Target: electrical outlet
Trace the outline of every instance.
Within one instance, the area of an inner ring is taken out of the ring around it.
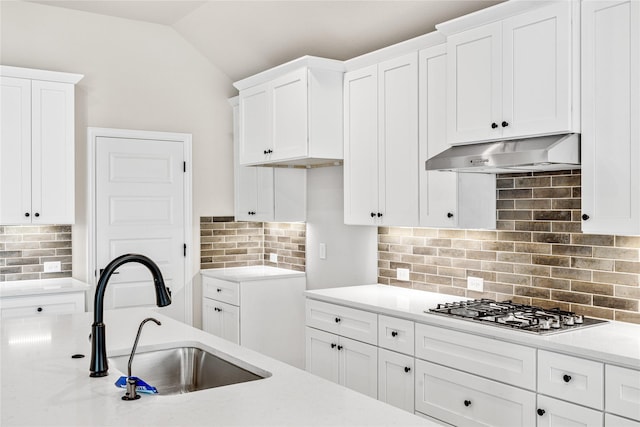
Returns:
[[[279,262],[278,261],[278,257],[276,253],[270,253],[269,258],[270,262],[275,263]]]
[[[46,273],[57,272],[61,272],[61,263],[60,261],[57,261],[53,262],[44,262],[44,272]]]
[[[401,268],[397,268],[397,280],[405,281],[409,281],[410,279],[410,271],[409,269]]]
[[[467,279],[467,289],[480,292],[483,292],[483,278],[473,277],[469,276]]]

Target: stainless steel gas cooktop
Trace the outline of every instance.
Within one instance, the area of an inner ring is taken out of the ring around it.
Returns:
[[[549,309],[533,306],[514,303],[510,301],[503,301],[499,302],[489,299],[475,299],[450,303],[440,304],[436,307],[425,311],[426,312],[478,322],[483,322],[489,325],[513,329],[536,334],[549,334],[569,331],[606,323],[606,320],[591,318],[572,312],[561,310],[557,308]]]

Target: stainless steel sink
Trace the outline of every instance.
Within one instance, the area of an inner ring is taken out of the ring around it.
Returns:
[[[177,347],[160,350],[136,352],[132,366],[132,375],[137,377],[157,388],[159,395],[169,395],[187,393],[206,389],[262,379],[272,375],[268,372],[240,361],[235,361],[228,355],[216,355],[196,347]],[[126,373],[129,358],[128,354],[109,358],[110,366]]]

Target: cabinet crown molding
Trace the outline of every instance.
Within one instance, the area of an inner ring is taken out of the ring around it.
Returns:
[[[510,0],[485,9],[480,10],[436,25],[436,29],[446,36],[459,33],[479,26],[503,20],[519,14],[565,0]]]
[[[77,84],[85,75],[72,73],[25,68],[4,65],[0,65],[0,76],[5,77],[23,78],[27,79],[49,81],[55,82]]]
[[[311,56],[307,55],[251,76],[233,83],[234,87],[239,90],[243,90],[269,81],[295,70],[307,67],[308,68],[322,69],[330,71],[344,72],[345,69],[343,61]]]

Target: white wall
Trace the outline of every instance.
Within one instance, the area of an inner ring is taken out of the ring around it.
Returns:
[[[343,170],[340,166],[309,169],[307,177],[307,230],[306,263],[307,289],[316,289],[377,283],[377,227],[344,225]],[[319,243],[326,244],[326,259],[319,259]]]
[[[76,224],[73,231],[73,277],[86,279],[86,195],[87,191],[86,144],[87,127],[105,127],[191,133],[193,137],[193,273],[199,270],[199,216],[233,216],[232,115],[227,99],[235,94],[232,82],[170,27],[19,1],[0,1],[0,64],[5,65],[78,73],[86,75],[76,88]]]

